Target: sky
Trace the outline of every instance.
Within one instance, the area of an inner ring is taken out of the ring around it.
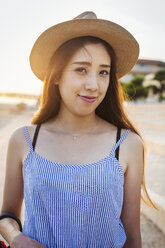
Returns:
[[[108,20],[116,23],[127,29],[137,40],[140,46],[140,54],[139,58],[153,59],[160,60],[165,62],[165,34],[164,30],[165,24],[165,0],[105,0],[85,0],[81,1],[75,0],[27,0],[0,0],[0,92],[15,92],[31,94],[39,94],[41,91],[43,83],[32,73],[29,62],[29,57],[32,46],[41,33],[48,28],[60,22],[70,20],[85,11],[94,11],[98,18]]]

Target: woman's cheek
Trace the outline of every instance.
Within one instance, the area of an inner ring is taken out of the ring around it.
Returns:
[[[105,83],[101,85],[103,86],[101,87],[100,92],[101,92],[103,96],[105,96],[108,89],[109,84]]]

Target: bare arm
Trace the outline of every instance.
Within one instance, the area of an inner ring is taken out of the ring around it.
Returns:
[[[6,165],[6,172],[4,189],[3,198],[3,203],[1,211],[1,213],[6,212],[10,212],[17,216],[20,220],[22,202],[23,200],[23,189],[22,168],[21,153],[22,149],[21,148],[20,135],[22,130],[19,129],[14,132],[10,138],[8,146]],[[5,238],[8,243],[10,244],[12,240],[16,235],[20,234],[19,227],[16,221],[10,218],[7,218],[0,221],[0,231],[1,235]]]
[[[141,242],[140,223],[140,206],[141,184],[142,180],[143,158],[143,145],[141,140],[138,135],[134,134],[135,133],[130,133],[130,137],[128,147],[129,154],[128,157],[128,166],[127,170],[125,174],[124,193],[124,199],[122,213],[121,217],[123,224],[125,228],[127,239],[124,248],[141,248],[142,246]]]

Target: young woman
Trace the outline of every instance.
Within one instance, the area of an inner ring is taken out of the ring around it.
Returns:
[[[114,247],[141,248],[140,223],[140,205],[141,185],[145,188],[144,179],[144,145],[141,137],[128,119],[123,108],[123,95],[118,79],[130,71],[136,62],[139,52],[138,44],[132,35],[122,27],[109,21],[97,19],[93,12],[85,12],[73,20],[56,25],[45,31],[38,39],[33,47],[30,57],[31,67],[36,76],[44,82],[43,92],[39,112],[33,117],[32,125],[17,129],[10,138],[7,157],[6,180],[4,190],[4,197],[0,220],[0,232],[12,248],[46,247],[51,248],[57,247],[62,248],[106,248]],[[25,218],[22,233],[21,229],[20,216],[23,196],[25,201]]]

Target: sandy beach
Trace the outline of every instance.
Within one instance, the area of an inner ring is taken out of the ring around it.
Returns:
[[[0,146],[0,156],[1,160],[0,167],[0,206],[2,202],[3,192],[3,188],[5,176],[5,164],[7,148],[8,140],[10,136],[14,129],[18,128],[18,127],[30,124],[31,119],[35,109],[34,105],[33,108],[28,106],[28,107],[21,111],[18,111],[17,105],[15,104],[4,104],[0,103],[0,141],[1,139]],[[141,214],[141,228],[143,248],[164,248],[165,246],[165,234],[150,220],[143,214]],[[164,189],[162,192],[162,188],[165,187],[165,183],[163,184],[164,181],[162,179],[162,186],[160,185],[156,187],[155,185],[154,190],[156,189],[157,193],[164,194]],[[148,181],[151,186],[152,185],[154,180],[151,174],[148,176],[149,180]],[[138,116],[138,114],[140,110],[137,107],[137,112],[136,112]],[[164,160],[164,155],[160,154],[158,155],[163,157]],[[129,110],[131,114],[131,106]],[[139,127],[140,125],[140,117],[139,119]],[[159,175],[155,175],[158,177],[159,179]],[[146,122],[145,125],[147,125]],[[157,124],[160,125],[162,124]]]

